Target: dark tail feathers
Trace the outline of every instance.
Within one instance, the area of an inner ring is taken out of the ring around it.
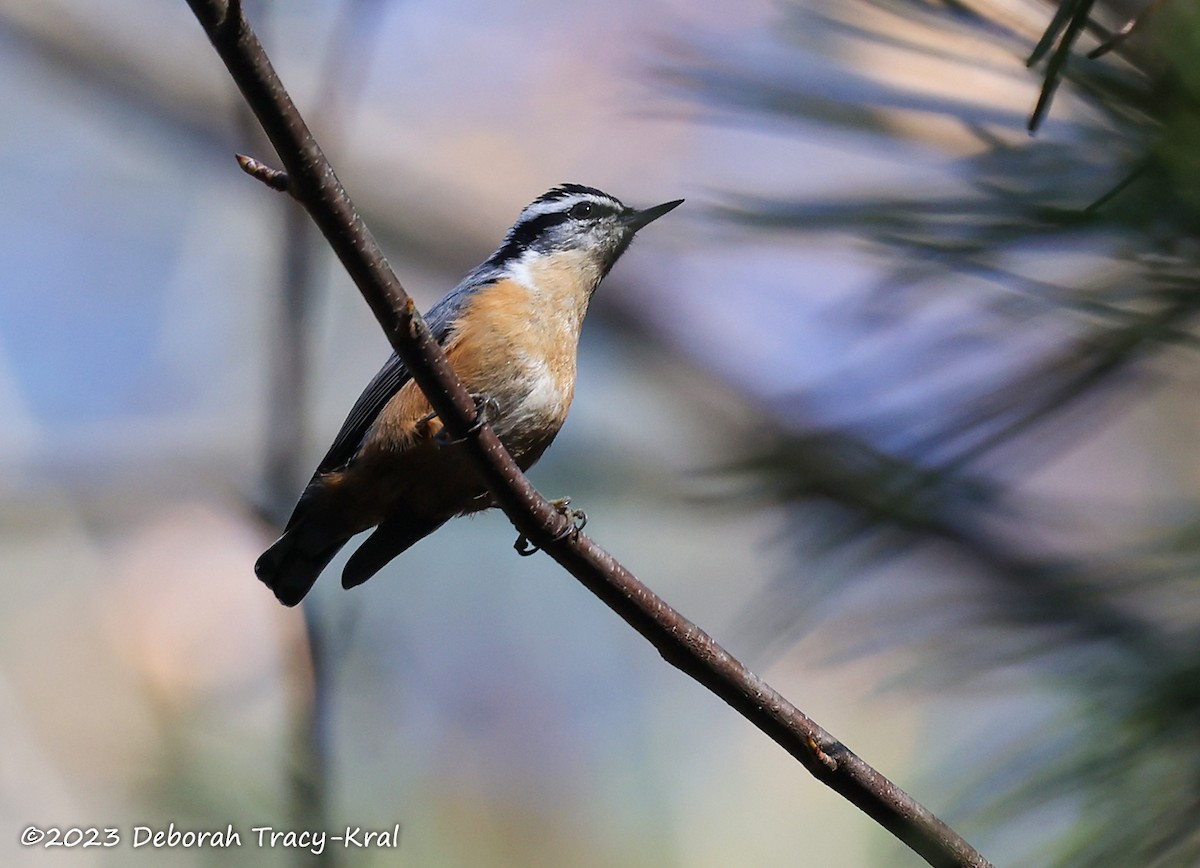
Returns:
[[[300,524],[284,533],[255,563],[255,574],[273,591],[280,602],[288,606],[295,606],[304,598],[327,565],[348,540],[338,540],[321,548],[313,541],[311,533],[305,534]],[[396,515],[380,524],[349,558],[343,572],[342,583],[348,589],[367,581],[392,559],[441,526],[448,519],[405,515]]]
[[[305,597],[323,570],[347,541],[343,540],[315,552],[302,550],[303,537],[296,537],[294,531],[287,531],[269,548],[261,555],[255,565],[255,572],[258,578],[271,588],[278,600],[286,606],[295,606]]]
[[[349,589],[361,584],[373,576],[391,560],[423,538],[439,528],[446,522],[447,518],[415,516],[400,514],[386,520],[362,543],[348,560],[343,570],[342,583],[344,588]]]

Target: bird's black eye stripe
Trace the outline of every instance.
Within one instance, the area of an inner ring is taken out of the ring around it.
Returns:
[[[538,215],[518,223],[511,229],[502,246],[493,256],[490,261],[496,263],[515,258],[551,227],[564,222],[568,219],[567,213],[561,211]]]
[[[488,261],[494,265],[516,258],[553,227],[571,220],[593,220],[619,212],[619,206],[593,201],[577,201],[568,209],[533,215],[520,221],[512,228],[501,246]]]

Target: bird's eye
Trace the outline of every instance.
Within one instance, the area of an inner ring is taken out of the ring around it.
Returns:
[[[593,211],[593,205],[589,202],[578,202],[571,207],[568,212],[568,216],[572,219],[583,219],[589,217]]]

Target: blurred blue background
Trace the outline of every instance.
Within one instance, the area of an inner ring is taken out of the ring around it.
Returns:
[[[595,185],[639,207],[684,196],[688,204],[647,230],[598,292],[583,338],[576,403],[563,434],[530,476],[542,491],[585,508],[591,534],[652,587],[866,759],[962,830],[998,864],[1088,864],[1099,845],[1118,863],[1148,841],[1103,842],[1122,781],[1145,808],[1129,829],[1195,827],[1185,770],[1195,768],[1192,685],[1197,416],[1192,395],[1190,154],[1160,136],[1174,110],[1131,54],[1071,75],[1035,141],[1024,130],[1043,75],[1023,65],[1054,10],[1039,4],[613,2],[605,4],[294,0],[246,7],[275,65],[408,289],[426,308],[491,251],[523,205],[560,181]],[[235,151],[274,161],[185,3],[0,0],[0,547],[0,836],[5,864],[293,864],[294,851],[24,850],[14,842],[25,825],[212,828],[295,827],[304,819],[403,831],[398,850],[343,854],[346,864],[446,866],[901,865],[919,861],[723,705],[677,672],[546,557],[516,558],[513,529],[500,513],[452,523],[352,593],[325,576],[307,614],[279,608],[251,567],[388,346],[355,289],[285,200],[237,171]],[[1151,150],[1151,188],[1087,223],[1081,210],[1125,176]],[[1200,844],[1187,830],[1153,843],[1162,864],[1185,864]],[[309,275],[289,338],[289,267]],[[1144,793],[1182,794],[1164,815]]]

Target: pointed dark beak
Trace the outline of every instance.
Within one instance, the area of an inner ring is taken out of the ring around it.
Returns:
[[[622,220],[632,233],[635,233],[650,223],[682,204],[684,200],[680,199],[665,203],[642,210],[630,210],[623,215]]]

